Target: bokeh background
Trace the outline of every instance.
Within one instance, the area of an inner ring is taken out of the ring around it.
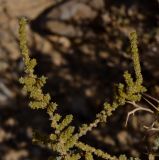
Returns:
[[[18,80],[23,74],[24,65],[19,51],[18,32],[18,18],[24,16],[28,18],[29,22],[27,27],[28,37],[28,43],[30,50],[31,56],[36,58],[38,62],[38,66],[35,71],[39,75],[44,75],[48,77],[47,83],[44,89],[51,94],[53,100],[59,104],[59,112],[63,115],[70,113],[74,115],[74,125],[78,127],[83,123],[89,123],[94,119],[96,114],[101,110],[105,101],[112,101],[114,89],[114,84],[123,81],[122,74],[125,70],[133,71],[131,59],[129,52],[129,33],[135,29],[138,32],[140,56],[144,80],[144,84],[148,89],[148,93],[159,99],[159,0],[58,0],[0,0],[0,160],[45,160],[53,153],[41,146],[33,145],[31,139],[33,130],[37,130],[47,134],[51,131],[47,115],[40,111],[33,111],[28,108],[28,99],[26,95],[22,90],[22,86],[19,84]],[[153,152],[153,138],[156,137],[156,133],[149,132],[144,129],[143,125],[150,125],[155,119],[150,114],[143,112],[139,112],[130,118],[127,127],[124,126],[127,114],[133,107],[128,105],[120,107],[108,121],[106,125],[102,124],[80,140],[91,145],[113,154],[117,155],[125,153],[129,156],[139,156],[145,160],[148,153]],[[141,105],[145,106],[149,105],[143,101]]]

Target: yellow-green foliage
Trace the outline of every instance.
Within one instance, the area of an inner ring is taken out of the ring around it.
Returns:
[[[39,133],[34,133],[33,141],[39,144],[42,144],[48,147],[52,150],[57,154],[56,158],[62,160],[76,160],[81,159],[83,155],[86,160],[93,160],[93,154],[104,159],[115,160],[127,160],[126,156],[121,155],[118,159],[116,156],[112,156],[106,153],[101,150],[88,145],[80,141],[80,137],[87,134],[88,131],[92,131],[92,129],[96,127],[101,122],[106,122],[108,117],[112,115],[113,113],[118,107],[123,105],[129,101],[134,102],[141,100],[141,94],[147,90],[142,85],[143,80],[141,70],[137,45],[137,37],[136,32],[130,33],[131,53],[134,66],[135,75],[135,79],[134,81],[131,75],[127,70],[124,74],[125,84],[120,83],[117,88],[117,93],[115,98],[112,103],[105,103],[102,111],[96,115],[96,119],[92,123],[88,124],[83,124],[79,129],[77,133],[74,132],[75,128],[71,123],[73,119],[73,115],[66,115],[66,117],[62,117],[58,112],[57,114],[57,109],[58,105],[56,103],[52,102],[49,94],[43,92],[42,88],[46,82],[46,77],[42,76],[43,77],[38,77],[34,72],[34,68],[37,64],[36,60],[29,57],[29,53],[27,45],[26,31],[25,29],[27,22],[26,18],[21,18],[19,22],[19,31],[20,47],[23,58],[25,65],[24,71],[26,73],[24,77],[20,78],[20,83],[24,86],[23,88],[27,93],[31,100],[29,106],[33,109],[45,109],[50,118],[51,124],[52,129],[53,127],[53,132],[49,135],[42,135]],[[49,160],[52,160],[56,157],[50,157]]]

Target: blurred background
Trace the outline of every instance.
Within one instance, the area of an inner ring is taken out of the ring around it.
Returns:
[[[138,34],[141,65],[144,78],[144,84],[148,89],[148,93],[159,99],[159,0],[124,0],[120,1],[116,0],[35,0],[0,0],[0,160],[46,160],[52,153],[44,147],[33,145],[31,139],[33,130],[37,130],[43,133],[50,133],[51,130],[47,115],[40,111],[34,111],[28,108],[28,99],[26,95],[22,90],[22,86],[19,84],[18,80],[23,74],[24,65],[19,51],[18,28],[18,18],[24,16],[28,18],[29,22],[27,27],[28,37],[28,44],[30,49],[31,57],[35,57],[39,63],[35,70],[38,75],[44,75],[48,77],[47,83],[44,89],[51,94],[53,100],[59,104],[59,111],[63,116],[70,113],[74,115],[74,125],[77,127],[84,123],[89,123],[94,119],[96,114],[103,108],[103,102],[113,100],[114,84],[123,81],[122,74],[125,70],[133,71],[131,58],[129,53],[129,41],[128,37],[130,32],[136,30]],[[155,152],[154,147],[153,140],[157,135],[144,129],[143,125],[151,125],[155,118],[150,114],[143,112],[139,112],[129,119],[127,127],[125,125],[127,113],[132,110],[132,106],[127,106],[120,107],[108,121],[106,125],[102,124],[80,140],[112,154],[118,155],[125,153],[129,156],[139,156],[144,160],[146,159],[148,153]],[[140,105],[144,106],[149,105],[143,101]]]

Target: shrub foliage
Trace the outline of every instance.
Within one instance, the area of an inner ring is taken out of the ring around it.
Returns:
[[[36,60],[29,57],[29,52],[27,44],[27,39],[26,26],[27,22],[26,18],[21,18],[19,21],[19,37],[21,53],[22,54],[25,66],[24,70],[25,72],[25,76],[20,78],[20,83],[23,84],[23,89],[28,95],[30,99],[29,106],[32,109],[37,110],[41,109],[49,115],[50,119],[50,124],[53,129],[51,135],[43,135],[40,133],[34,133],[33,141],[39,144],[42,144],[51,149],[56,155],[49,158],[49,160],[55,160],[53,159],[64,160],[78,160],[84,158],[87,160],[93,160],[94,155],[101,158],[111,160],[117,160],[140,159],[138,158],[127,158],[124,154],[117,157],[104,152],[101,150],[93,147],[80,141],[80,138],[85,135],[89,132],[93,130],[93,128],[97,127],[99,123],[104,122],[106,123],[108,117],[112,116],[113,112],[119,107],[124,105],[127,103],[131,104],[136,108],[128,114],[127,121],[128,121],[129,116],[139,110],[141,110],[153,113],[153,110],[139,106],[136,102],[140,101],[143,93],[146,92],[146,88],[143,85],[143,78],[141,72],[137,42],[137,36],[136,32],[132,32],[130,35],[131,56],[132,58],[134,69],[135,78],[132,78],[132,74],[127,71],[125,71],[123,75],[125,82],[117,85],[116,91],[116,95],[112,103],[104,102],[103,108],[101,112],[97,114],[95,119],[92,123],[88,124],[83,124],[80,128],[79,126],[78,132],[75,132],[75,127],[70,123],[74,120],[72,115],[61,116],[57,111],[58,105],[52,101],[49,93],[44,93],[43,90],[47,78],[43,76],[39,77],[34,73],[34,69],[37,64]],[[148,159],[153,159],[154,155],[150,154]]]

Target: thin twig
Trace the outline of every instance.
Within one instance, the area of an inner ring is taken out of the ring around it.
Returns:
[[[158,104],[159,102],[159,100],[145,93],[143,93],[143,95],[157,102]]]
[[[159,128],[154,127],[154,126],[156,122],[153,122],[151,126],[152,127],[144,126],[144,128],[149,130],[150,131],[159,131]]]
[[[144,128],[149,130],[150,131],[159,131],[159,128],[152,127],[144,126]]]
[[[158,108],[152,103],[147,99],[143,97],[144,100],[149,103],[152,107],[158,111],[159,111],[159,108]]]
[[[141,111],[145,111],[150,113],[154,113],[151,109],[145,108],[135,103],[136,102],[127,101],[127,103],[132,104],[135,108],[136,106],[136,108],[129,112],[127,115],[125,126],[127,126],[127,125],[130,115],[134,115],[136,113],[134,112]]]

